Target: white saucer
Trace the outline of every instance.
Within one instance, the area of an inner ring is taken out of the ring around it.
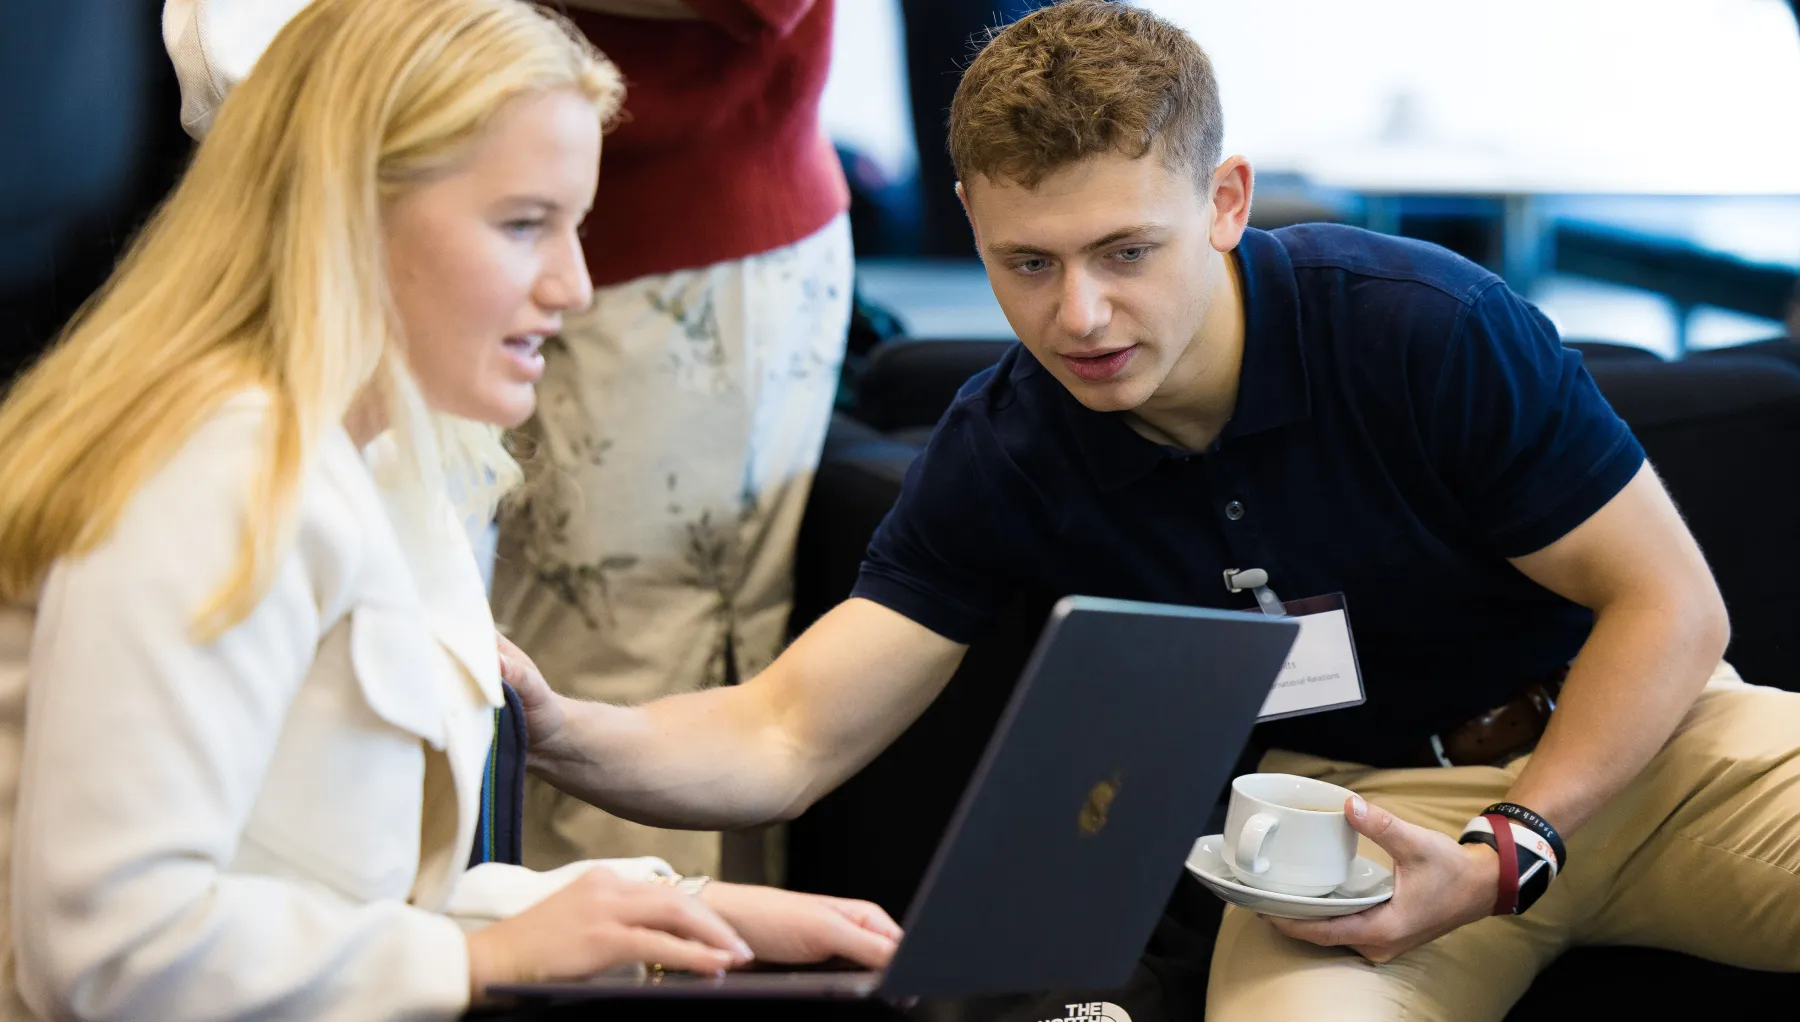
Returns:
[[[1223,835],[1210,835],[1197,840],[1185,865],[1189,872],[1225,901],[1263,915],[1300,919],[1330,918],[1361,911],[1392,898],[1395,880],[1389,870],[1366,858],[1357,857],[1352,864],[1349,879],[1336,890],[1324,896],[1312,897],[1276,893],[1247,886],[1237,881],[1222,855]]]

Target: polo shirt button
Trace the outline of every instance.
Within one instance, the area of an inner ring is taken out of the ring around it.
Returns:
[[[1227,518],[1232,521],[1237,521],[1243,518],[1245,514],[1245,508],[1241,502],[1234,500],[1228,503],[1225,508],[1225,513]]]

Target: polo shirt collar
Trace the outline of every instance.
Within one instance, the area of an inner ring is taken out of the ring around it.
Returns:
[[[1248,228],[1237,250],[1246,315],[1245,346],[1236,410],[1221,434],[1227,440],[1298,423],[1310,417],[1310,387],[1301,341],[1299,296],[1293,268],[1283,244],[1270,233]]]
[[[1310,387],[1301,344],[1298,294],[1293,267],[1282,244],[1268,232],[1248,228],[1233,255],[1239,268],[1246,319],[1245,344],[1236,410],[1221,434],[1218,444],[1306,420],[1310,415]],[[1148,476],[1162,461],[1188,453],[1147,439],[1128,426],[1121,413],[1097,413],[1084,407],[1041,367],[1036,368],[1060,393],[1060,404],[1092,473],[1102,490],[1114,491]]]

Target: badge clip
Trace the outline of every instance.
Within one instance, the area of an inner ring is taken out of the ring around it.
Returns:
[[[1269,617],[1286,617],[1287,613],[1280,599],[1268,586],[1268,574],[1264,569],[1253,568],[1240,570],[1228,569],[1223,572],[1225,587],[1232,593],[1252,591],[1262,612]]]

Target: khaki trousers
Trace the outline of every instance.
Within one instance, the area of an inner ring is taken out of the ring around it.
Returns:
[[[852,254],[847,217],[842,216],[790,246],[724,263],[599,288],[590,309],[568,319],[560,342],[548,346],[537,414],[525,433],[536,449],[522,452],[526,491],[502,516],[493,585],[496,619],[559,691],[586,699],[631,704],[753,676],[769,664],[783,646],[791,601],[795,542],[837,390],[851,306]],[[653,829],[610,816],[531,777],[526,784],[525,864],[542,870],[584,858],[660,855],[681,872],[761,880],[780,871],[774,835],[743,835],[723,862],[720,834]]]
[[[1653,946],[1759,970],[1800,971],[1800,695],[1746,684],[1723,664],[1678,731],[1638,778],[1568,841],[1569,867],[1527,915],[1488,918],[1459,929],[1386,965],[1372,965],[1346,949],[1324,948],[1287,938],[1247,911],[1227,907],[1211,967],[1206,1018],[1215,1022],[1280,1019],[1500,1021],[1538,972],[1569,947],[1587,944]],[[1505,766],[1384,770],[1275,750],[1264,759],[1262,769],[1307,775],[1345,786],[1411,822],[1455,836],[1472,815],[1503,797],[1525,762],[1525,756]],[[1386,863],[1386,856],[1365,839],[1360,854]]]

